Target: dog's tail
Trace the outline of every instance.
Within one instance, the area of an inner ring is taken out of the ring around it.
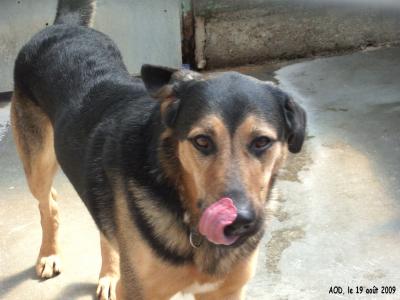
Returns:
[[[96,0],[58,0],[57,11],[55,19],[54,24],[60,24],[79,25],[88,27],[92,26],[96,5]]]

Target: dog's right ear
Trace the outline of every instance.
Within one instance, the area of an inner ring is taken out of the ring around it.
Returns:
[[[180,70],[166,67],[144,64],[141,69],[141,76],[148,91],[151,96],[161,101],[161,112],[162,122],[169,127],[173,127],[175,121],[178,114],[180,101],[176,96],[175,90],[181,82],[202,78],[200,74],[189,70]]]

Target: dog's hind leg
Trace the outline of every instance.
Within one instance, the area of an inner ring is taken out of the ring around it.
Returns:
[[[117,283],[119,279],[120,275],[119,268],[119,255],[116,250],[112,247],[107,239],[100,233],[100,241],[101,249],[102,263],[97,291],[98,299],[103,300],[116,300],[116,293]]]
[[[42,242],[36,266],[36,273],[42,278],[49,278],[55,276],[61,272],[61,264],[59,252],[58,235],[59,219],[57,203],[55,200],[56,196],[56,192],[52,185],[53,179],[58,167],[54,149],[53,138],[53,130],[49,119],[41,109],[27,97],[23,95],[20,91],[15,90],[13,96],[11,107],[11,120],[14,138],[20,158],[22,160],[25,173],[30,190],[33,195],[38,201],[41,218],[42,234]]]

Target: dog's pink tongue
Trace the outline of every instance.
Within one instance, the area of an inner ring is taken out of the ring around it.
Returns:
[[[200,219],[199,228],[199,232],[203,235],[210,241],[215,244],[231,245],[236,241],[238,237],[227,237],[224,233],[224,229],[228,226],[233,223],[237,216],[237,209],[233,202],[230,198],[223,198],[208,207],[203,213]]]

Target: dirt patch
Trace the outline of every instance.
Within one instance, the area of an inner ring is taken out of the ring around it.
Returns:
[[[288,158],[285,164],[285,166],[281,171],[279,175],[279,180],[283,180],[302,183],[299,175],[300,171],[305,171],[309,169],[308,167],[313,161],[309,150],[307,144],[305,144],[301,152],[295,155],[289,154]],[[314,138],[313,136],[309,136],[308,139]]]
[[[276,274],[280,274],[279,263],[282,257],[282,254],[285,249],[289,248],[292,242],[298,240],[305,238],[305,231],[299,225],[294,227],[277,230],[272,232],[272,236],[266,247],[267,257],[266,265],[268,272]]]

